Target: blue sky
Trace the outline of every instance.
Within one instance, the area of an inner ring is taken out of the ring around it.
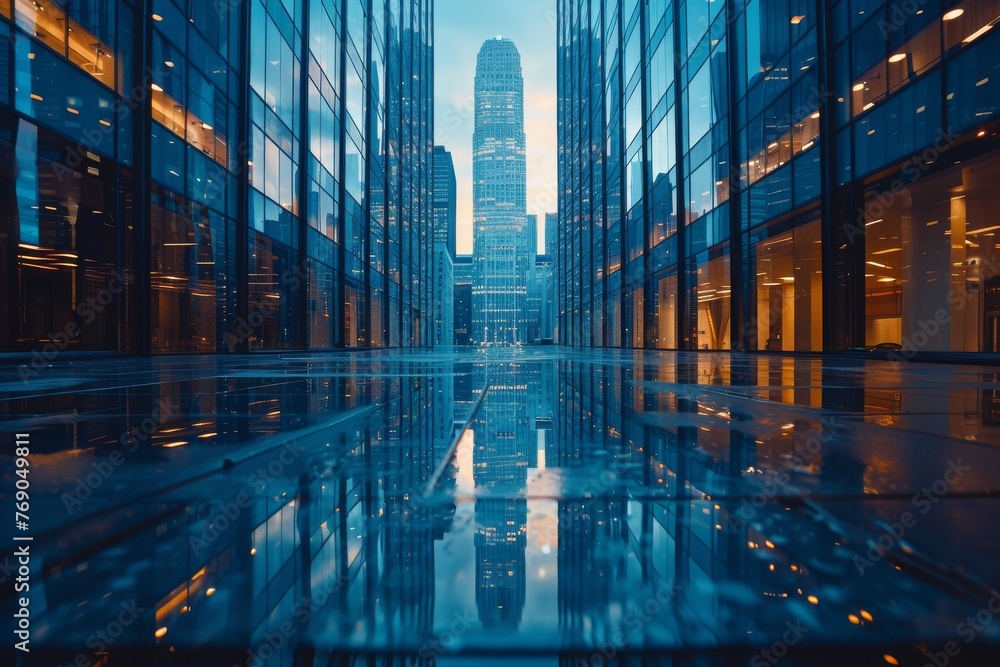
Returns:
[[[541,238],[545,211],[556,211],[557,200],[556,79],[556,0],[502,0],[498,2],[484,2],[480,0],[437,0],[435,6],[435,143],[443,145],[452,152],[455,163],[458,192],[457,237],[458,253],[467,254],[472,252],[472,137],[474,129],[474,108],[473,103],[476,56],[483,42],[498,35],[512,39],[521,54],[525,86],[525,117],[527,144],[528,212],[540,214],[539,234]]]

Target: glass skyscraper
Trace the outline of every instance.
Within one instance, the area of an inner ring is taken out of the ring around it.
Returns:
[[[454,334],[454,262],[456,254],[457,183],[452,156],[443,146],[434,146],[433,161],[434,168],[432,197],[433,203],[433,242],[434,274],[433,297],[434,327],[434,345],[448,347],[453,344]]]
[[[526,334],[523,318],[526,306],[527,276],[530,267],[526,215],[526,143],[524,125],[524,90],[519,52],[511,40],[499,37],[486,41],[478,52],[475,84],[475,130],[473,140],[474,281],[473,286],[473,338],[475,342],[505,344],[524,342]]]
[[[433,193],[434,237],[435,243],[444,243],[453,260],[457,254],[457,184],[452,155],[444,146],[434,146],[433,162],[434,166],[433,187]]]
[[[0,203],[0,285],[7,311],[0,319],[0,350],[60,349],[152,353],[429,345],[430,293],[433,51],[431,0],[216,2],[174,0],[0,1]]]
[[[862,0],[817,3],[798,0],[686,0],[560,0],[558,11],[559,169],[561,198],[559,216],[559,337],[561,344],[681,349],[832,351],[863,347],[913,352],[1000,352],[1000,269],[994,212],[1000,204],[997,114],[1000,109],[1000,33],[992,28],[1000,17],[998,0],[896,3]]]

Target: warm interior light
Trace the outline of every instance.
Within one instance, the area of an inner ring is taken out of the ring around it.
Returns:
[[[898,53],[890,56],[889,61],[890,63],[894,63],[899,62],[906,59],[907,55],[906,53]]]
[[[152,18],[154,21],[161,22],[163,21],[163,17],[161,15],[154,13],[153,15],[152,13]]]
[[[797,25],[803,21],[805,17],[804,15],[796,15],[792,17],[791,18],[791,24],[793,25]]]
[[[992,28],[992,24],[987,24],[964,39],[963,38],[963,43],[971,43]]]
[[[958,8],[957,9],[953,9],[947,12],[943,16],[943,20],[948,21],[955,19],[964,14],[964,9]]]
[[[852,89],[854,92],[858,92],[863,91],[865,87],[864,83],[858,83],[853,86]]]
[[[821,112],[817,111],[810,115],[811,120],[812,119],[817,119],[820,117],[820,113]]]
[[[156,92],[163,92],[164,89],[159,85],[156,83],[152,83],[151,85],[151,89]]]

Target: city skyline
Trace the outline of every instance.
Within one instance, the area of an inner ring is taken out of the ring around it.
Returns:
[[[12,606],[4,664],[188,667],[590,666],[981,667],[1000,656],[999,542],[991,529],[1000,498],[1000,0],[497,0],[0,0],[0,442],[0,494],[11,522],[0,555],[4,599]]]

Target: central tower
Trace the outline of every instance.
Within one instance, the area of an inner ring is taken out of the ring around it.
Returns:
[[[485,42],[478,53],[475,83],[475,127],[473,141],[474,238],[473,257],[473,331],[476,341],[507,345],[525,341],[524,310],[530,257],[526,217],[526,145],[524,125],[524,90],[520,55],[512,40],[498,37]]]

